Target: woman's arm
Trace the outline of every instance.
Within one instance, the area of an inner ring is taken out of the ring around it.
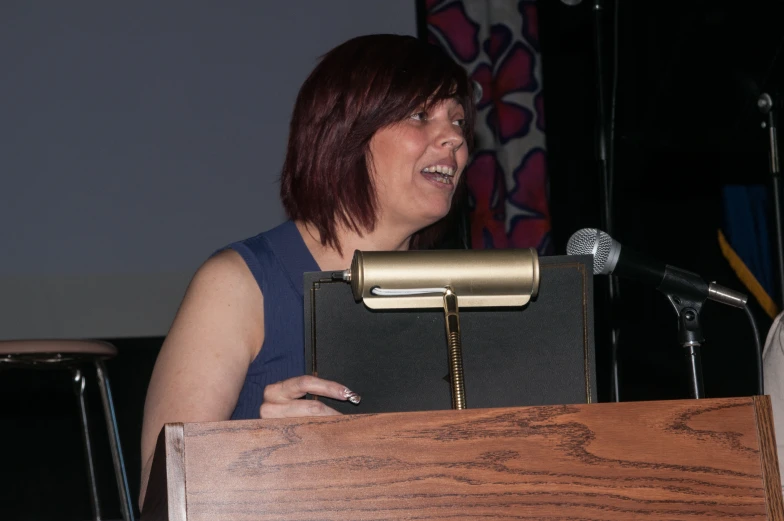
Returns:
[[[142,465],[142,479],[139,505],[143,505],[154,450],[158,435],[165,423],[217,421],[228,420],[235,406],[249,366],[259,351],[264,339],[263,297],[256,281],[239,254],[229,249],[211,258],[198,270],[190,284],[176,317],[156,361],[145,402],[141,445]]]
[[[157,359],[146,397],[141,445],[142,477],[139,505],[143,504],[158,435],[165,423],[219,421],[228,420],[235,406],[250,364],[258,354],[264,339],[263,295],[243,259],[236,252],[229,250],[212,257],[195,274]],[[304,374],[266,386],[260,411],[263,418],[335,415],[340,414],[322,402],[314,400],[300,400],[306,393],[358,403],[360,397],[340,384]]]

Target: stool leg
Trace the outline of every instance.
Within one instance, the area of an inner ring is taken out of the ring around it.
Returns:
[[[78,398],[80,410],[82,433],[88,470],[88,474],[93,515],[94,521],[100,521],[101,518],[96,479],[92,451],[92,446],[89,432],[87,415],[84,397],[84,391],[86,383],[85,378],[80,369],[74,369],[72,373],[73,377],[74,390]]]
[[[95,362],[107,426],[115,471],[116,478],[120,499],[120,503],[123,519],[125,521],[134,521],[134,514],[120,442],[115,414],[109,381],[103,361],[97,359]]]

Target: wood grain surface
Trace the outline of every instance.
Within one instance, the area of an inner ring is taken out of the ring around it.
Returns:
[[[158,437],[140,521],[186,521],[187,515],[185,492],[184,435],[184,428],[182,423],[173,423],[165,425]]]
[[[772,455],[761,459],[763,478],[766,492],[768,519],[784,519],[784,506],[781,495],[782,486],[775,438],[772,405],[769,397],[755,396],[754,400],[757,417],[757,427],[761,453]]]
[[[465,410],[213,423],[184,425],[187,520],[358,520],[469,519],[614,520],[781,519],[781,497],[768,397]]]

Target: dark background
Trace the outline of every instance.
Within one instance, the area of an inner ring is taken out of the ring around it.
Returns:
[[[773,93],[781,86],[782,64],[774,59],[782,41],[779,25],[784,16],[784,1],[695,1],[673,3],[630,1],[619,4],[616,175],[614,197],[615,237],[625,245],[734,288],[743,289],[719,251],[716,234],[722,222],[721,187],[727,183],[767,183],[767,143],[754,102],[763,89]],[[5,370],[0,378],[0,430],[4,447],[0,476],[0,519],[88,519],[90,510],[76,404],[68,373]],[[599,169],[595,158],[596,86],[593,34],[595,24],[591,1],[570,8],[554,0],[538,1],[542,52],[554,243],[558,254],[564,254],[567,238],[580,227],[600,227]],[[628,401],[688,398],[687,364],[677,343],[675,314],[666,299],[651,288],[621,280],[622,301],[616,310],[621,328],[620,361],[621,400]],[[702,350],[706,396],[713,397],[752,395],[757,385],[751,330],[742,311],[708,302],[701,314],[706,342]],[[120,356],[108,364],[132,494],[137,497],[140,467],[139,443],[145,389],[163,338],[108,339],[120,348]],[[119,518],[119,507],[98,393],[93,380],[87,390],[99,467],[99,485],[106,517]],[[608,401],[610,388],[604,280],[596,278],[597,354],[600,400]],[[755,307],[763,339],[771,321]],[[610,43],[614,29],[607,15],[603,30]],[[614,4],[606,1],[606,14],[612,15]],[[612,63],[612,53],[606,52],[608,70]]]
[[[775,60],[783,39],[776,21],[781,19],[784,3],[775,1],[731,2],[692,1],[666,4],[655,2],[620,2],[618,12],[618,71],[614,205],[615,236],[622,244],[735,289],[744,289],[719,251],[717,233],[722,223],[721,187],[726,183],[768,183],[767,132],[761,129],[755,102],[762,89],[772,92],[781,86],[782,63]],[[554,243],[559,254],[575,229],[600,226],[599,169],[595,157],[596,74],[593,41],[595,20],[590,1],[570,9],[559,2],[539,2]],[[620,380],[622,400],[688,398],[688,366],[677,343],[675,314],[666,298],[651,288],[620,279],[621,301],[616,310],[620,324]],[[755,392],[756,370],[750,325],[742,311],[707,301],[701,315],[706,342],[702,350],[706,396],[713,397],[749,395]],[[606,327],[607,308],[601,296],[607,281],[597,278],[597,353],[601,399],[609,399],[609,352]],[[613,2],[605,2],[603,26],[607,44],[613,40]],[[763,335],[771,323],[753,301],[753,308]],[[609,44],[603,53],[607,70],[613,64]]]

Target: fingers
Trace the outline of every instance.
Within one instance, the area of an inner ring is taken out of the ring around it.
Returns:
[[[317,400],[301,400],[301,398],[308,394],[342,400],[347,400],[356,405],[360,402],[361,397],[339,383],[307,375],[292,378],[266,386],[260,411],[260,418],[279,418],[340,415],[341,413]]]
[[[309,394],[341,400],[348,400],[356,404],[362,399],[358,395],[339,383],[307,375],[292,378],[266,386],[264,392],[264,402],[272,404],[284,404],[302,397]]]
[[[341,413],[331,408],[318,400],[294,400],[284,404],[266,402],[261,405],[260,412],[261,419],[302,417],[315,416],[322,416],[341,415]]]

